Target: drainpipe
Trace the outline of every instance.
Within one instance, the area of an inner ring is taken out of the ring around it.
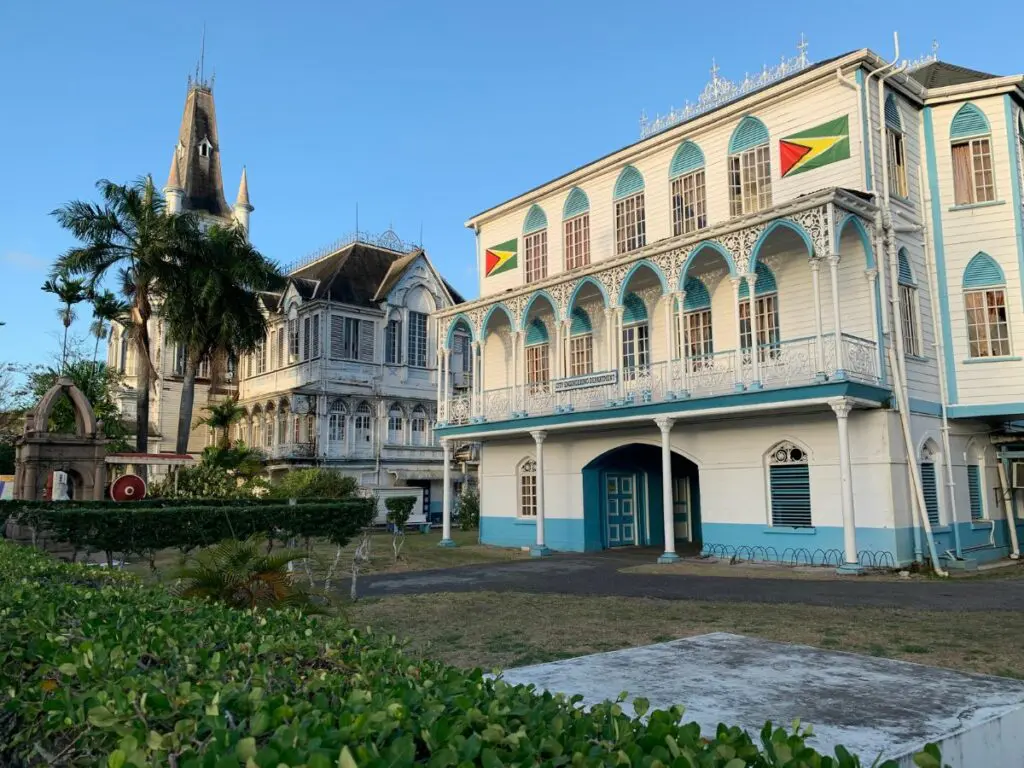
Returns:
[[[1020,552],[1016,529],[1016,520],[1014,498],[1014,491],[1009,485],[1006,466],[1009,464],[1005,458],[1000,457],[997,464],[1006,517],[1012,550],[1010,558],[1016,561],[1020,556]]]
[[[923,172],[918,168],[919,196],[922,202],[921,232],[924,257],[925,274],[928,284],[933,330],[933,347],[937,364],[939,381],[942,425],[941,430],[946,469],[948,498],[950,503],[950,513],[954,536],[956,559],[963,560],[963,551],[961,537],[958,526],[955,490],[955,482],[953,476],[948,414],[948,385],[945,369],[945,351],[940,330],[937,294],[940,289],[932,278],[928,232],[923,211],[928,210],[931,200],[925,198],[925,188],[923,182]]]

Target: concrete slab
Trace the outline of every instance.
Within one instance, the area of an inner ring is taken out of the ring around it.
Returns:
[[[726,633],[714,633],[675,641],[507,670],[502,677],[510,683],[530,683],[553,692],[583,695],[586,706],[617,696],[622,691],[649,699],[655,709],[680,704],[686,706],[686,720],[699,722],[704,732],[713,732],[720,722],[744,727],[755,737],[767,720],[788,727],[795,718],[814,727],[813,747],[828,754],[840,743],[861,757],[866,766],[879,754],[909,768],[914,765],[910,756],[929,741],[941,744],[944,761],[955,768],[1019,768],[1024,765],[1024,681],[965,673],[904,662],[773,642]]]

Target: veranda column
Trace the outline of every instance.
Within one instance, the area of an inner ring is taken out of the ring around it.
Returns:
[[[820,290],[820,259],[813,257],[809,259],[812,280],[816,342],[816,379],[822,382],[825,378],[825,360],[822,313]]]
[[[761,389],[760,362],[759,323],[756,295],[756,283],[757,277],[756,273],[749,273],[745,277],[748,289],[749,307],[749,313],[751,328],[751,344],[752,378],[750,389]]]
[[[530,551],[531,556],[537,557],[549,555],[551,551],[547,548],[545,538],[545,491],[544,480],[545,470],[544,463],[543,444],[546,437],[546,432],[537,430],[530,433],[536,444],[536,544]]]
[[[479,388],[479,381],[476,374],[477,368],[476,362],[479,350],[479,342],[474,340],[470,345],[470,358],[468,362],[468,366],[471,383],[471,396],[472,394],[471,415],[474,417],[478,416],[482,410],[481,399]]]
[[[486,395],[484,373],[484,360],[485,346],[483,338],[478,343],[478,367],[474,372],[474,377],[479,377],[479,386],[480,408],[479,414],[481,418],[486,418]]]
[[[740,318],[740,301],[739,296],[741,281],[744,279],[740,277],[731,277],[731,281],[733,289],[733,296],[735,332],[734,387],[735,391],[742,391],[744,388],[742,377],[742,338]]]
[[[686,290],[676,292],[675,311],[675,321],[674,325],[677,337],[673,353],[678,349],[679,355],[680,386],[681,394],[688,395],[689,388],[687,354],[688,354],[687,335],[688,331],[685,312]]]
[[[442,347],[438,346],[436,352],[435,364],[436,378],[436,399],[439,415],[442,421],[447,420],[447,410],[441,396],[442,366],[442,358],[443,354]]]
[[[454,547],[455,543],[451,537],[451,443],[449,439],[442,439],[441,443],[443,458],[442,527],[442,539],[438,546],[447,547]]]
[[[619,371],[618,379],[620,392],[624,392],[622,372],[623,362],[623,327],[624,309],[621,305],[614,308],[615,323],[614,349],[613,365],[615,370]]]
[[[828,258],[830,269],[834,323],[836,342],[836,370],[835,374],[837,378],[846,378],[842,333],[839,291],[838,269],[840,258],[839,254],[831,254]]]
[[[665,546],[665,551],[658,559],[658,563],[669,563],[677,561],[679,557],[675,550],[675,539],[673,481],[671,463],[671,454],[670,433],[674,423],[673,419],[665,417],[654,419],[661,433],[661,449],[663,488],[663,515]]]
[[[856,541],[856,530],[852,470],[848,429],[848,417],[852,409],[850,402],[845,397],[829,402],[837,418],[841,490],[841,505],[843,521],[844,547],[844,564],[837,570],[841,573],[859,573],[862,569],[859,563]]]
[[[605,325],[606,333],[605,346],[606,366],[605,370],[615,370],[613,341],[614,337],[614,309],[611,307],[606,307],[604,312],[605,316]]]

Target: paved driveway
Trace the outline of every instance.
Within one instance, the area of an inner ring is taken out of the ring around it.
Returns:
[[[650,553],[605,553],[581,555],[565,554],[506,563],[465,566],[450,569],[361,577],[359,593],[365,597],[446,592],[499,591],[635,597],[732,602],[787,603],[842,607],[855,606],[890,607],[924,610],[963,611],[1024,610],[1024,579],[969,581],[916,580],[905,582],[850,580],[822,580],[621,573],[621,568],[653,561]]]

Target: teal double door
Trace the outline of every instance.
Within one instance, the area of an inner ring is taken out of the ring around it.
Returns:
[[[605,472],[604,477],[605,534],[607,547],[617,547],[635,545],[639,543],[640,535],[638,476],[633,473]]]

